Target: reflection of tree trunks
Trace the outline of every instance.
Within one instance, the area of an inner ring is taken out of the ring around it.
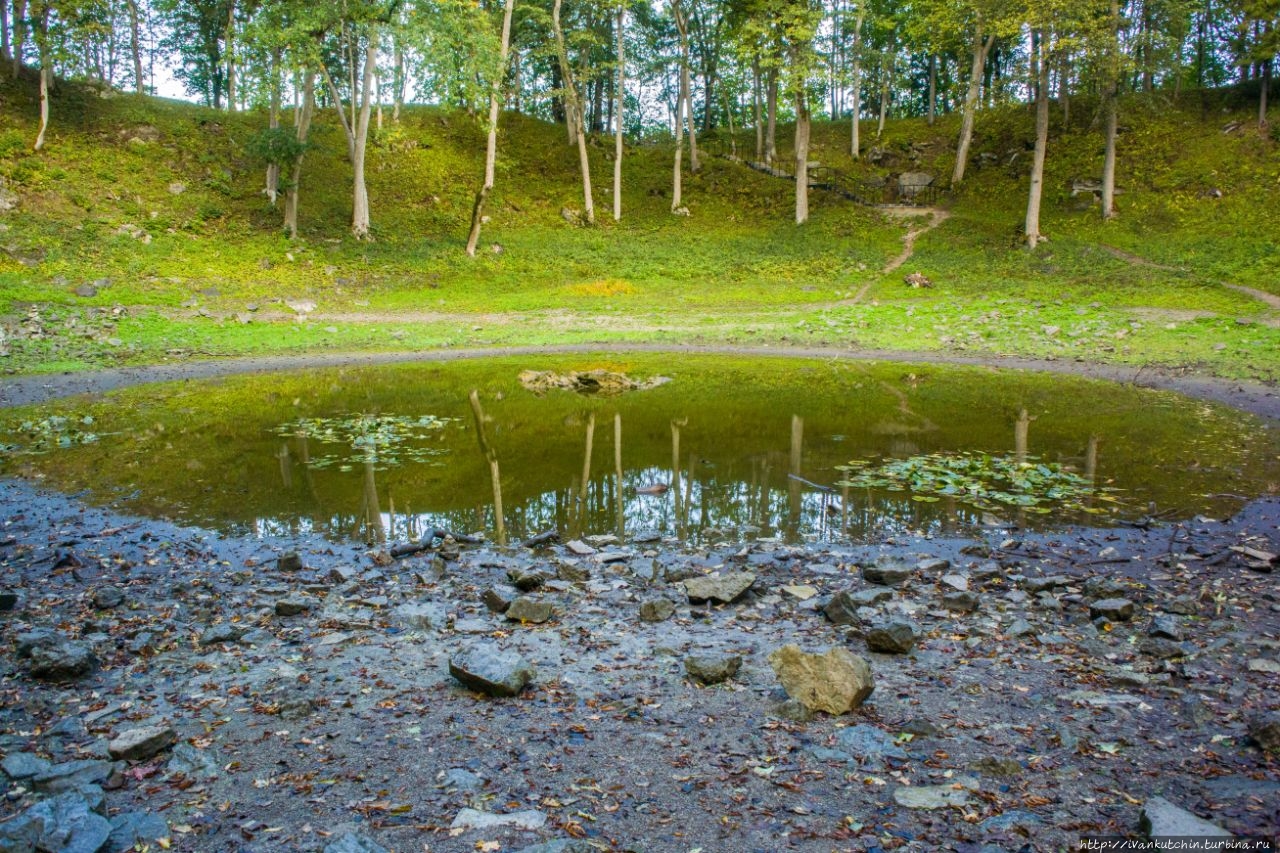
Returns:
[[[1031,419],[1026,409],[1021,409],[1015,425],[1015,458],[1018,464],[1026,463],[1028,452],[1029,426]]]
[[[799,525],[802,507],[802,484],[798,479],[801,475],[801,468],[803,448],[803,418],[797,415],[792,416],[791,426],[789,468],[788,488],[789,492],[789,524],[790,532],[795,532]]]
[[[850,491],[848,486],[843,486],[841,494],[841,536],[847,536],[849,529],[849,509]]]
[[[479,447],[489,464],[493,496],[496,541],[501,545],[506,545],[506,534],[503,510],[499,463],[496,451],[489,443],[484,426],[485,416],[476,390],[472,390],[469,398],[475,422]]]
[[[623,493],[622,435],[622,420],[620,414],[615,414],[614,421],[615,494],[617,534],[620,539],[625,537],[625,511]]]
[[[687,423],[687,419],[671,420],[672,446],[672,469],[671,490],[674,496],[675,506],[675,518],[678,526],[683,514],[680,461],[680,428]],[[677,535],[683,537],[684,533],[682,529],[677,529]]]
[[[1085,464],[1085,477],[1092,485],[1095,481],[1098,457],[1098,450],[1099,438],[1096,434],[1089,437],[1086,453]]]
[[[687,533],[689,526],[689,519],[692,507],[692,493],[693,483],[696,472],[697,459],[695,454],[690,453],[688,463],[684,484],[683,515],[681,521],[681,525]]]
[[[376,487],[374,464],[371,460],[366,460],[364,464],[365,469],[364,480],[364,510],[366,530],[372,534],[374,542],[381,543],[386,541],[387,535],[383,524]]]
[[[593,449],[595,425],[595,413],[589,413],[585,433],[583,465],[577,510],[578,519],[577,526],[581,531],[586,520],[591,472],[591,460]]]
[[[761,466],[760,489],[757,506],[758,526],[762,532],[767,532],[770,526],[769,507],[769,485],[771,470],[768,460],[764,459]]]

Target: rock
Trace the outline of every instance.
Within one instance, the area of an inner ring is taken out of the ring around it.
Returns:
[[[684,660],[685,669],[690,678],[705,685],[712,685],[721,683],[730,679],[738,672],[743,662],[741,656],[691,655]]]
[[[20,198],[17,193],[10,189],[6,179],[0,177],[0,212],[7,212],[16,209],[20,203]]]
[[[1068,586],[1071,582],[1070,578],[1064,575],[1054,575],[1036,578],[1027,578],[1023,581],[1022,586],[1024,590],[1033,595],[1054,589]]]
[[[935,178],[931,173],[917,171],[908,171],[900,174],[898,178],[898,188],[900,197],[904,199],[913,199],[934,182]]]
[[[1003,832],[1007,833],[1018,831],[1031,835],[1042,826],[1041,820],[1034,814],[1024,810],[1014,809],[983,820],[977,825],[979,830],[985,833]]]
[[[121,605],[125,599],[125,592],[117,587],[108,587],[101,587],[95,590],[92,599],[93,606],[98,609],[106,610],[115,608]]]
[[[513,569],[508,572],[508,579],[519,591],[526,592],[535,590],[543,586],[547,579],[547,575],[539,571],[527,569]]]
[[[970,765],[972,769],[985,775],[1001,777],[1009,777],[1021,774],[1024,768],[1017,760],[1007,757],[986,756],[977,760]]]
[[[1178,641],[1182,641],[1182,627],[1178,620],[1168,615],[1156,615],[1152,620],[1147,632],[1149,636]]]
[[[344,584],[355,580],[358,575],[357,569],[349,566],[336,566],[329,569],[327,576],[328,580],[334,584]]]
[[[311,601],[300,596],[295,595],[280,599],[276,601],[274,608],[276,615],[284,617],[288,617],[298,615],[307,612],[312,609],[313,605]]]
[[[396,619],[408,628],[419,630],[443,629],[447,623],[447,617],[443,607],[434,604],[418,602],[410,602],[398,606],[393,612]]]
[[[244,629],[229,623],[223,623],[206,628],[199,638],[199,646],[235,643],[244,635]]]
[[[1268,658],[1253,658],[1247,661],[1247,669],[1252,672],[1259,672],[1271,674],[1280,674],[1280,661],[1275,660]]]
[[[950,560],[940,558],[927,558],[918,562],[915,567],[915,571],[925,574],[934,574],[948,570],[951,566]]]
[[[882,560],[873,565],[863,567],[862,572],[863,579],[869,583],[887,586],[896,586],[906,581],[913,573],[912,567],[902,562],[894,560]]]
[[[14,752],[5,756],[0,766],[8,778],[15,781],[25,780],[44,773],[51,767],[51,763],[47,760],[29,752]]]
[[[107,842],[111,832],[111,824],[101,815],[94,813],[85,797],[75,792],[68,792],[36,804],[17,817],[0,825],[0,850],[28,853],[47,851],[61,853],[98,853]]]
[[[463,808],[450,825],[451,830],[491,829],[508,826],[526,830],[537,830],[546,824],[546,815],[536,810],[527,810],[502,814],[481,811],[470,808]]]
[[[908,720],[899,728],[902,732],[910,734],[917,737],[933,737],[938,735],[940,731],[937,725],[929,720],[917,717]]]
[[[554,615],[555,610],[551,602],[534,599],[526,596],[520,596],[513,600],[505,613],[505,618],[509,621],[533,624],[540,624],[549,621]]]
[[[216,756],[208,750],[202,750],[189,743],[181,742],[174,746],[170,760],[166,766],[166,772],[171,775],[176,774],[202,779],[210,779],[219,775],[221,765]]]
[[[853,601],[852,594],[848,590],[836,592],[823,608],[823,613],[830,622],[837,625],[853,625],[859,622],[857,612],[859,605]]]
[[[1272,712],[1252,718],[1248,724],[1249,735],[1258,746],[1265,752],[1276,754],[1280,754],[1280,713]]]
[[[167,189],[170,194],[175,196],[183,194],[187,188],[185,184],[181,182],[172,182],[168,185]]]
[[[647,599],[641,603],[639,610],[640,620],[647,622],[659,622],[664,621],[675,614],[675,604],[668,599],[663,598]]]
[[[894,792],[894,801],[905,808],[926,810],[957,807],[963,807],[969,804],[971,797],[967,790],[951,785],[938,785],[934,786],[923,786],[899,787]]]
[[[719,576],[712,575],[692,578],[684,581],[685,591],[691,603],[696,604],[711,602],[729,604],[741,597],[754,584],[756,576],[749,572],[730,572]]]
[[[1006,633],[1011,637],[1023,637],[1033,635],[1036,629],[1026,620],[1022,618],[1017,618],[1006,628]]]
[[[276,559],[276,567],[278,571],[285,572],[296,572],[302,570],[304,566],[301,556],[295,551],[283,553]]]
[[[919,271],[915,271],[905,276],[903,280],[906,285],[914,289],[931,288],[934,286],[932,280]]]
[[[1139,830],[1150,838],[1179,837],[1188,839],[1209,838],[1233,838],[1234,836],[1217,826],[1175,805],[1163,797],[1154,797],[1145,802],[1139,821]]]
[[[788,644],[770,653],[769,661],[788,695],[812,710],[820,710],[835,715],[847,713],[859,707],[874,691],[874,682],[870,668],[866,661],[841,647],[832,647],[822,654],[804,652],[798,645]]]
[[[467,792],[479,790],[484,784],[484,778],[473,772],[464,768],[452,768],[444,773],[442,787],[458,791]]]
[[[111,773],[112,765],[107,761],[92,759],[83,759],[54,765],[44,772],[31,778],[31,788],[48,793],[59,793],[73,790],[89,785],[97,785],[106,780]]]
[[[904,620],[897,619],[876,624],[867,630],[865,638],[870,651],[888,654],[906,654],[914,648],[920,637],[920,630],[915,624]]]
[[[449,662],[449,673],[468,688],[496,697],[511,697],[516,695],[537,676],[534,667],[514,652],[504,652],[493,646],[475,646],[452,657]]]
[[[114,760],[144,761],[177,742],[177,736],[172,726],[163,725],[127,730],[119,733],[108,745],[108,752]]]
[[[168,823],[158,815],[145,812],[129,812],[120,814],[111,819],[110,824],[111,830],[104,853],[128,853],[143,845],[169,835]]]
[[[865,766],[872,767],[881,767],[885,758],[891,758],[904,761],[908,759],[906,752],[898,745],[893,737],[875,726],[861,724],[841,729],[835,732],[836,748],[850,755],[852,759]]]
[[[1165,638],[1149,637],[1140,641],[1138,645],[1139,653],[1162,660],[1167,660],[1187,656],[1195,650],[1187,647],[1182,644]]]
[[[482,596],[482,600],[486,607],[492,612],[501,614],[506,612],[518,595],[513,587],[497,586],[485,590]]]
[[[388,849],[373,841],[363,834],[348,831],[328,843],[322,853],[389,853]]]
[[[592,547],[581,540],[571,540],[565,544],[565,548],[573,554],[577,556],[588,556],[597,553],[596,548]]]
[[[1102,618],[1114,621],[1129,621],[1134,613],[1134,603],[1124,598],[1109,598],[1093,602],[1090,606],[1090,616],[1094,619]]]
[[[815,715],[812,710],[797,700],[788,698],[773,705],[770,710],[771,715],[784,720],[799,723],[809,723]]]
[[[16,608],[18,601],[18,593],[8,590],[0,590],[0,612],[11,612]]]
[[[944,595],[941,602],[945,608],[954,612],[963,613],[971,613],[977,609],[980,599],[975,593],[968,591],[954,591]]]
[[[87,642],[58,639],[54,639],[50,642],[39,643],[31,648],[28,656],[30,661],[28,669],[31,676],[39,680],[55,682],[68,682],[84,677],[97,669],[98,661],[91,647]]]

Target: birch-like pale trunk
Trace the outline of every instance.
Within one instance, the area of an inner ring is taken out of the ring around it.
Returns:
[[[272,52],[269,70],[270,80],[269,126],[272,131],[278,130],[280,125],[279,118],[281,102],[280,64],[280,49],[276,48]],[[265,192],[273,208],[277,202],[281,168],[279,163],[273,162],[267,165],[265,180]]]
[[[976,23],[972,51],[971,73],[962,112],[961,128],[952,180],[952,186],[957,185],[963,180],[968,160],[968,153],[971,145],[977,108],[980,97],[986,59],[995,41],[994,34],[983,37],[980,18]]]
[[[805,224],[809,217],[808,192],[809,188],[808,169],[808,159],[810,143],[810,130],[811,120],[807,94],[801,81],[796,99],[795,150],[795,219],[797,225]]]
[[[477,194],[473,208],[471,225],[466,248],[467,255],[474,258],[481,231],[484,205],[495,181],[496,159],[496,141],[509,49],[514,0],[505,0],[500,46],[498,70],[490,95],[484,180],[481,189]]]
[[[365,163],[373,97],[372,93],[378,46],[378,30],[371,27],[368,37],[360,97],[360,110],[355,131],[353,165],[353,199],[352,234],[359,240],[369,239],[370,219],[369,201],[365,177]]]
[[[1035,122],[1036,136],[1025,225],[1025,231],[1028,248],[1034,250],[1042,238],[1040,231],[1040,212],[1043,189],[1044,167],[1046,157],[1049,125],[1049,44],[1046,40],[1047,33],[1041,29],[1039,38],[1040,58],[1037,67],[1037,87]]]
[[[326,66],[322,62],[321,70],[334,107],[340,119],[340,123],[347,142],[347,155],[349,161],[354,161],[355,155],[355,140],[353,128],[349,122],[340,94]],[[355,95],[353,91],[352,96],[354,101]]]
[[[1102,215],[1105,221],[1116,217],[1115,200],[1116,143],[1118,124],[1119,53],[1119,33],[1120,21],[1119,0],[1110,0],[1110,11],[1112,34],[1112,40],[1109,46],[1109,62],[1107,88],[1105,99],[1105,134],[1106,140],[1102,181]]]
[[[696,173],[700,168],[693,115],[690,47],[688,33],[688,21],[681,4],[680,0],[672,0],[671,8],[678,35],[680,59],[678,98],[682,105],[679,111],[683,114],[689,141],[691,172]]]
[[[37,137],[32,148],[36,151],[43,149],[49,122],[49,92],[52,75],[52,60],[48,47],[48,28],[50,9],[47,3],[43,9],[40,20],[37,42],[40,63],[39,80],[39,103],[40,121]]]
[[[129,15],[130,29],[130,44],[135,80],[135,92],[140,95],[145,94],[145,83],[141,55],[140,18],[137,0],[127,0],[127,7]],[[4,5],[0,1],[0,6]]]
[[[227,80],[227,112],[236,112],[236,68],[234,48],[235,30],[235,2],[228,3],[228,13],[225,37],[226,70]]]
[[[683,92],[678,92],[675,107],[675,146],[673,168],[673,182],[671,212],[676,213],[681,212],[682,204],[682,169],[684,138],[683,134],[684,124],[683,114],[684,104]]]
[[[615,96],[616,100],[615,115],[615,149],[613,187],[613,215],[616,222],[622,219],[622,167],[624,152],[623,116],[624,104],[625,60],[624,26],[625,22],[625,7],[620,6],[616,14],[617,75]]]
[[[582,124],[583,112],[568,56],[560,16],[562,0],[555,0],[552,12],[553,30],[556,42],[564,85],[566,113],[572,125],[578,148],[584,199],[583,218],[589,224],[594,224],[595,220],[593,196],[590,173],[590,164],[585,135],[585,129]]]
[[[937,54],[930,54],[929,58],[928,73],[928,91],[927,122],[928,126],[933,126],[936,119],[937,72]]]
[[[753,112],[755,135],[755,158],[757,162],[763,159],[764,143],[764,129],[762,123],[762,87],[758,54],[753,59]]]
[[[771,168],[777,157],[776,138],[777,114],[778,78],[778,68],[769,68],[766,97],[767,121],[765,143],[765,161]]]
[[[284,227],[291,239],[296,239],[298,235],[298,212],[300,181],[305,147],[300,149],[294,160],[290,182],[286,189],[285,198]],[[316,74],[314,69],[308,68],[305,74],[301,92],[302,102],[295,116],[295,125],[296,139],[301,146],[305,146],[315,109],[314,91]]]
[[[860,158],[860,116],[862,108],[862,87],[861,44],[862,30],[865,14],[864,3],[860,3],[858,13],[856,17],[853,42],[853,63],[851,85],[851,157],[856,160]]]

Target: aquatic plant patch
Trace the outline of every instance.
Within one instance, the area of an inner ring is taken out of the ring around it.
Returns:
[[[450,419],[429,415],[345,414],[340,416],[303,418],[287,422],[276,427],[272,432],[282,437],[307,439],[327,445],[347,445],[347,452],[307,455],[305,464],[315,469],[337,466],[339,470],[351,470],[356,464],[373,465],[376,470],[384,470],[405,463],[427,463],[446,452],[443,448],[419,444],[437,438]]]

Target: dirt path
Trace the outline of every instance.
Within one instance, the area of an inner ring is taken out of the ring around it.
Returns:
[[[470,358],[636,352],[806,358],[978,366],[1001,369],[1034,370],[1124,383],[1179,392],[1195,398],[1220,403],[1264,417],[1280,420],[1280,396],[1273,386],[1195,374],[1173,369],[1032,358],[966,355],[943,352],[844,349],[824,347],[792,347],[611,343],[589,343],[573,345],[466,348],[408,352],[354,353],[235,358],[51,375],[22,376],[0,380],[0,408],[39,403],[80,394],[98,393],[144,383],[167,381],[193,381],[229,375],[334,367],[369,366],[419,361],[444,362]]]
[[[910,229],[903,238],[903,249],[901,253],[890,260],[882,270],[881,275],[887,275],[898,269],[913,256],[915,243],[919,237],[937,227],[950,217],[950,212],[940,208],[925,209],[912,207],[897,209],[887,209],[887,215],[901,218],[918,215],[925,212],[929,212],[929,221],[923,225]],[[851,299],[845,300],[835,304],[844,305],[858,304],[866,296],[875,281],[867,281]]]
[[[1186,271],[1180,268],[1157,263],[1118,248],[1104,244],[1100,244],[1101,248],[1114,257],[1127,262],[1133,265],[1165,271],[1181,273]],[[1249,286],[1223,281],[1216,282],[1226,288],[1247,296],[1263,303],[1273,310],[1280,310],[1280,296]]]

